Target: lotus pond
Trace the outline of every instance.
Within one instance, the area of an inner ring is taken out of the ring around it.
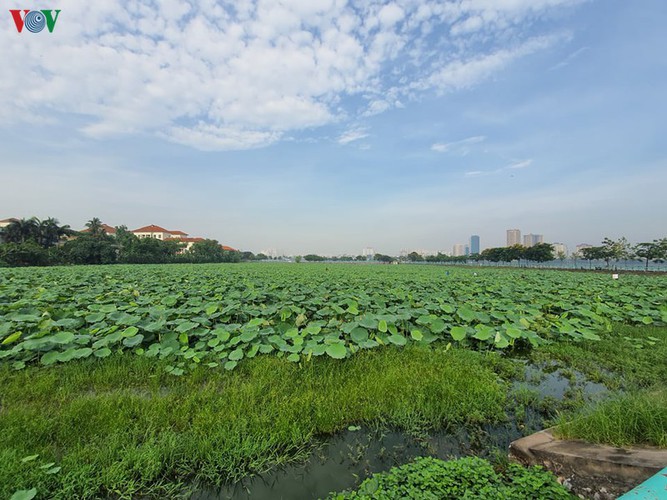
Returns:
[[[18,491],[41,498],[155,497],[236,498],[293,494],[295,477],[322,477],[315,497],[361,485],[372,474],[405,464],[416,456],[449,457],[503,454],[510,440],[533,431],[614,391],[660,386],[667,378],[667,280],[663,277],[621,276],[529,270],[463,269],[424,266],[280,265],[238,265],[94,267],[0,269],[0,498]],[[430,462],[427,469],[439,477],[448,466]]]
[[[438,341],[481,350],[538,347],[558,338],[595,340],[614,323],[667,325],[666,279],[624,275],[620,281],[604,275],[530,271],[449,269],[412,266],[303,265],[124,266],[87,268],[0,270],[0,362],[11,362],[16,370],[32,363],[50,365],[93,356],[103,358],[115,352],[131,352],[145,357],[171,360],[165,369],[176,376],[200,363],[232,370],[245,358],[269,354],[299,363],[320,355],[340,359],[383,345],[429,344]]]

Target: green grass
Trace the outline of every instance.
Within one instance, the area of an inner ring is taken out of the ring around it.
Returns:
[[[639,393],[626,394],[621,396],[584,409],[574,415],[562,416],[558,423],[557,435],[567,439],[584,439],[592,442],[617,446],[647,445],[667,448],[667,389],[652,391],[643,391]]]
[[[666,383],[667,377],[667,327],[635,326],[615,324],[611,332],[601,335],[601,340],[594,342],[575,342],[562,340],[535,350],[531,354],[531,361],[536,362],[551,362],[555,360],[560,366],[575,369],[583,373],[591,380],[604,383],[611,389],[633,390],[650,387],[657,383]]]
[[[265,355],[245,362],[232,372],[204,368],[182,377],[169,376],[160,362],[129,355],[12,372],[5,366],[0,371],[3,382],[0,415],[0,498],[8,498],[16,490],[37,487],[40,495],[56,498],[147,495],[160,496],[175,495],[179,483],[232,481],[281,463],[306,457],[315,436],[339,430],[353,423],[376,422],[409,429],[474,424],[503,419],[506,390],[491,368],[499,363],[493,356],[464,350],[434,350],[418,348],[388,348],[364,352],[344,361],[318,358],[302,366]],[[63,469],[51,475],[39,467],[52,462]],[[40,455],[34,460],[23,464],[22,457]]]

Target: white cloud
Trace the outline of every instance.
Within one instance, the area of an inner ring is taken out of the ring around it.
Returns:
[[[280,139],[283,132],[334,123],[348,116],[370,116],[397,107],[431,89],[446,91],[472,86],[523,56],[544,49],[561,39],[549,35],[527,39],[520,27],[555,8],[574,4],[574,0],[471,0],[463,2],[429,0],[424,2],[404,1],[388,3],[376,0],[354,6],[337,0],[290,0],[277,3],[257,0],[181,2],[169,0],[155,4],[132,2],[61,0],[61,13],[53,34],[15,33],[10,19],[10,29],[0,30],[0,58],[3,62],[3,77],[0,83],[0,124],[23,122],[43,123],[50,120],[68,126],[68,117],[74,116],[82,133],[97,138],[134,133],[151,134],[202,149],[241,149],[264,146]],[[348,97],[358,97],[355,109],[341,109],[340,102]],[[462,35],[484,32],[483,45]],[[455,40],[448,40],[449,25]],[[439,30],[443,36],[431,36]]]
[[[338,138],[337,142],[342,145],[363,139],[369,136],[366,128],[357,127],[349,130],[345,132]]]
[[[529,167],[533,162],[533,160],[531,159],[526,159],[528,160],[519,161],[511,164],[506,167],[508,169],[521,169]]]
[[[466,156],[469,153],[473,144],[481,143],[486,140],[486,136],[473,136],[461,140],[447,143],[443,143],[441,142],[435,143],[431,146],[431,150],[441,153],[451,152]]]

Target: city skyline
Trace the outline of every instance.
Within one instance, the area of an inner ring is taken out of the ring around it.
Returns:
[[[667,147],[661,135],[667,120],[667,68],[664,64],[666,2],[657,0],[634,3],[617,0],[500,0],[496,2],[422,1],[370,1],[358,6],[342,2],[294,0],[271,5],[251,0],[240,5],[220,1],[213,10],[197,2],[139,10],[118,2],[62,0],[60,17],[54,33],[18,34],[7,10],[26,7],[17,0],[8,1],[0,34],[0,57],[4,63],[3,91],[0,95],[0,178],[4,188],[0,203],[0,217],[54,217],[76,229],[95,216],[110,224],[137,227],[148,222],[183,229],[247,250],[276,249],[288,254],[355,254],[365,246],[396,256],[404,248],[447,250],[479,234],[484,248],[505,246],[507,228],[515,227],[574,248],[581,243],[597,244],[607,237],[640,242],[664,237],[664,215],[667,211]]]

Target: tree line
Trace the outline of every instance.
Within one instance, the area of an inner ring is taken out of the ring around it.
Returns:
[[[621,260],[642,260],[645,264],[645,269],[648,270],[649,262],[662,262],[667,260],[667,238],[655,239],[651,242],[643,242],[632,246],[625,237],[615,240],[606,237],[599,246],[594,246],[581,249],[580,254],[573,254],[574,258],[580,257],[585,260],[589,260],[589,267],[591,267],[593,261],[605,261],[607,269],[613,261],[617,262]]]
[[[470,262],[506,263],[517,262],[520,266],[522,262],[529,263],[543,263],[558,259],[562,261],[569,257],[562,252],[554,253],[554,245],[547,243],[539,243],[529,247],[518,244],[506,247],[498,247],[485,249],[481,253],[461,256],[452,256],[441,253],[424,256],[416,252],[412,252],[403,257],[394,257],[382,254],[375,254],[371,260],[382,262],[402,262],[457,263],[464,264]],[[657,239],[632,245],[624,237],[617,240],[606,238],[602,241],[601,245],[584,248],[568,256],[575,260],[580,259],[588,261],[591,269],[593,261],[604,261],[607,268],[612,268],[612,262],[617,262],[624,260],[636,260],[644,262],[646,271],[651,262],[661,263],[667,260],[667,238]],[[310,262],[331,261],[367,261],[366,257],[362,256],[352,257],[325,257],[313,254],[308,254],[302,259]],[[303,258],[297,256],[297,262]]]
[[[218,241],[211,239],[195,242],[189,250],[183,251],[184,243],[174,240],[165,241],[154,238],[140,238],[123,226],[116,227],[116,232],[113,236],[106,233],[99,218],[93,218],[86,225],[86,230],[80,232],[72,230],[68,225],[60,225],[56,218],[48,218],[44,220],[34,218],[13,221],[0,231],[0,266],[36,266],[82,264],[105,264],[128,263],[126,264],[239,262],[244,259],[253,260],[254,256],[248,252],[231,251],[223,249]]]

